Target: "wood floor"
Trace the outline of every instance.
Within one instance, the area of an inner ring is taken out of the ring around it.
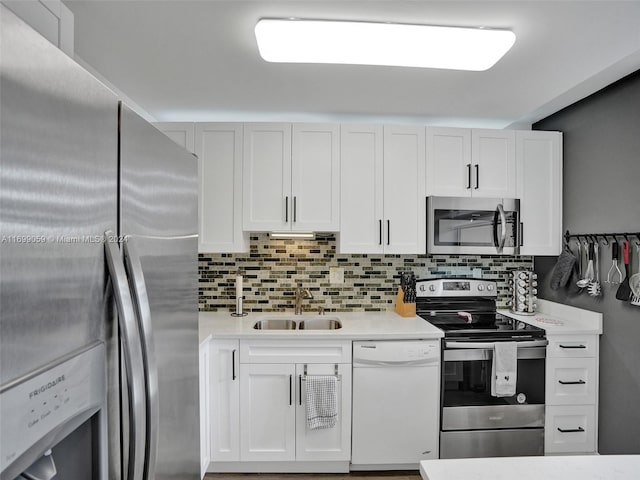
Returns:
[[[209,473],[205,475],[205,480],[420,480],[420,476],[418,471],[396,471],[392,472],[358,472],[335,474],[279,474],[269,473],[243,474]]]

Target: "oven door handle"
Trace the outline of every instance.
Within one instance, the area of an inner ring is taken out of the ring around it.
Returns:
[[[458,349],[493,349],[496,342],[472,342],[450,341],[445,341],[445,348]],[[548,341],[545,339],[538,339],[540,340],[524,341],[517,341],[518,348],[542,347],[548,345]]]

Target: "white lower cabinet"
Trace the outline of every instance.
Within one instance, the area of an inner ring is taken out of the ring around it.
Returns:
[[[210,346],[208,341],[200,345],[199,354],[199,374],[200,428],[200,448],[201,470],[201,479],[204,475],[208,467],[210,460],[210,421],[209,414],[210,410],[209,405],[210,392],[211,392],[209,380],[209,362]]]
[[[229,461],[238,461],[240,457],[240,424],[239,420],[240,410],[239,402],[240,398],[239,357],[239,341],[234,339],[212,340],[210,344],[209,378],[210,398],[209,423],[211,427],[210,436],[210,458],[212,462]]]
[[[286,472],[303,471],[348,472],[351,450],[351,341],[277,340],[213,340],[211,344],[210,380],[211,394],[211,460],[208,471],[273,472]],[[337,421],[332,428],[310,429],[307,424],[306,407],[306,379],[308,375],[333,375],[337,376],[336,391]]]
[[[305,365],[296,364],[296,376],[298,383],[298,399],[296,403],[296,461],[349,461],[351,454],[351,393],[352,373],[350,364],[337,364],[337,371],[336,364],[307,364],[307,375],[338,375],[337,387],[337,418],[335,427],[331,428],[311,430],[307,424],[306,410],[307,406],[306,399]]]
[[[545,394],[546,398],[545,427],[545,454],[588,454],[597,453],[598,360],[598,335],[548,335]]]
[[[240,409],[242,413],[241,424],[241,461],[290,461],[295,460],[295,407],[293,395],[295,369],[295,365],[279,364],[243,364],[241,370],[241,398]]]

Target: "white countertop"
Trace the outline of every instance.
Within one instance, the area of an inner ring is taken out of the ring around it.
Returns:
[[[589,456],[548,456],[516,457],[430,460],[420,461],[420,467],[421,476],[425,480],[579,480],[637,480],[640,475],[640,455],[593,455]]]
[[[302,338],[307,339],[344,339],[348,340],[367,339],[434,339],[443,337],[443,332],[428,322],[417,316],[409,318],[402,317],[394,312],[328,312],[323,316],[316,314],[293,315],[289,312],[250,313],[245,317],[232,317],[229,312],[199,312],[199,335],[201,343],[210,337],[217,338],[290,339]],[[307,318],[338,318],[342,324],[342,328],[335,330],[257,330],[252,327],[258,320],[267,319],[275,317],[294,319],[298,321]]]
[[[324,317],[311,313],[300,315],[294,315],[290,312],[249,313],[246,317],[232,317],[230,312],[199,312],[199,331],[200,343],[211,337],[220,338],[236,338],[291,339],[297,338],[314,339],[332,339],[336,338],[352,340],[365,339],[428,339],[441,338],[445,335],[441,330],[419,317],[404,318],[392,311],[384,312],[327,312]],[[602,314],[540,299],[537,303],[539,312],[531,316],[515,314],[505,309],[497,310],[501,314],[542,328],[550,335],[602,334]],[[307,318],[339,318],[342,323],[342,328],[337,330],[257,330],[252,327],[257,321],[275,317],[303,320]]]
[[[499,313],[508,317],[517,319],[544,329],[548,335],[556,335],[569,334],[573,335],[586,334],[602,334],[603,330],[602,322],[603,318],[601,313],[578,308],[544,300],[538,299],[537,303],[538,307],[538,312],[534,315],[521,315],[513,313],[506,309],[497,310]]]

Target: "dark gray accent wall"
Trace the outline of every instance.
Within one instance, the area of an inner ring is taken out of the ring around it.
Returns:
[[[534,124],[534,130],[562,130],[564,139],[563,218],[564,229],[576,233],[625,232],[640,230],[640,70],[569,107]],[[557,257],[535,257],[535,269],[539,276],[539,297],[557,302],[604,313],[603,333],[600,344],[599,433],[599,452],[603,454],[640,454],[640,308],[615,299],[615,288],[603,287],[604,295],[598,299],[565,290],[552,290],[549,286],[551,273]],[[612,262],[610,249],[605,247],[601,265],[603,281]],[[638,269],[638,255],[634,248],[632,260]]]

